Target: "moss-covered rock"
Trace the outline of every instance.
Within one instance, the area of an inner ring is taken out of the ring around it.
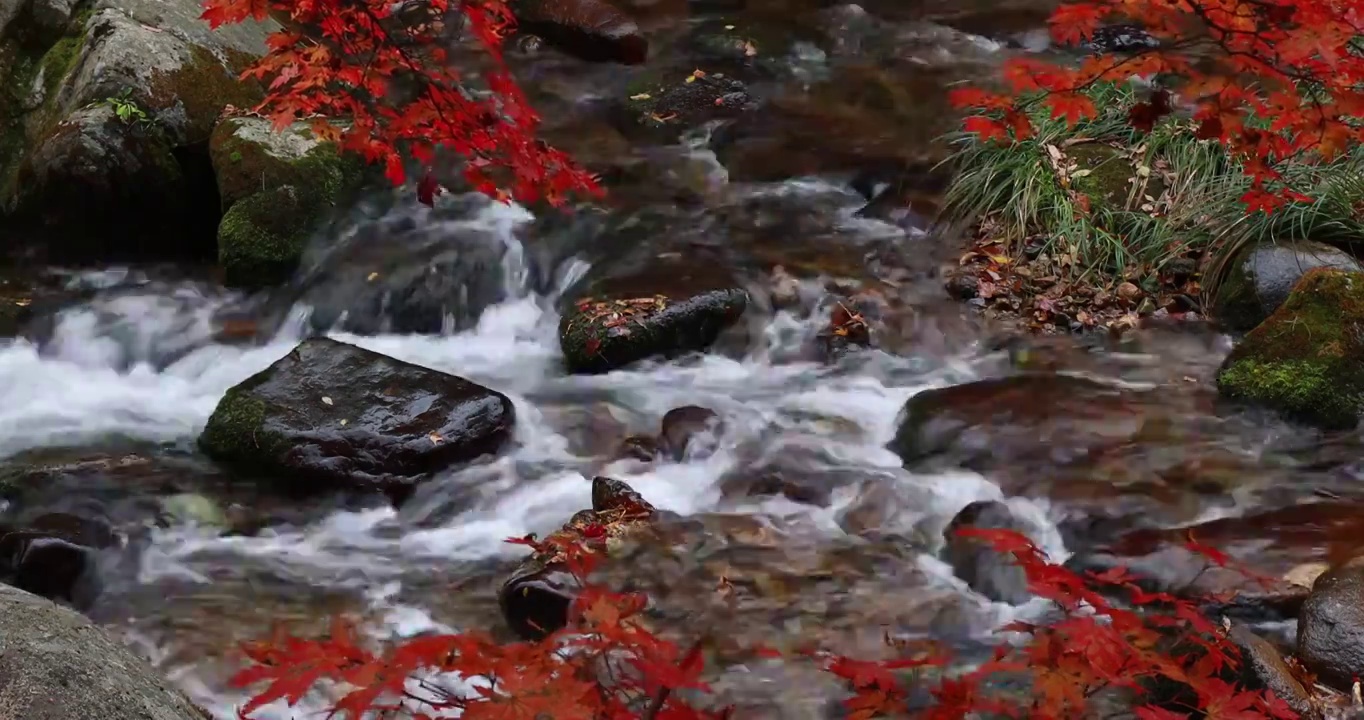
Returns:
[[[1353,272],[1364,271],[1364,264],[1342,249],[1312,240],[1253,244],[1241,250],[1231,262],[1225,276],[1217,288],[1212,308],[1215,317],[1225,328],[1235,331],[1248,331],[1263,321],[1285,301],[1292,289],[1305,273],[1316,268],[1331,268]]]
[[[266,369],[229,390],[210,417],[198,441],[203,451],[218,462],[296,482],[339,488],[380,488],[397,492],[436,471],[496,451],[511,437],[515,410],[507,396],[461,378],[400,361],[355,346],[323,338],[309,339]]]
[[[256,118],[227,119],[215,128],[210,143],[210,154],[225,213],[218,231],[218,256],[228,283],[235,286],[258,286],[285,281],[296,268],[310,234],[334,204],[342,200],[362,184],[366,174],[364,162],[357,157],[339,154],[334,144],[320,142],[304,124],[275,132],[268,121]]]
[[[1218,389],[1224,397],[1273,409],[1289,418],[1329,429],[1346,429],[1356,426],[1364,392],[1364,307],[1364,274],[1320,267],[1305,274],[1282,305],[1233,349],[1217,374]]]
[[[0,208],[5,212],[4,229],[21,239],[31,239],[50,261],[75,263],[202,256],[212,251],[212,234],[198,229],[217,220],[217,204],[200,202],[207,170],[201,149],[225,105],[252,105],[264,96],[257,83],[238,80],[241,69],[266,51],[265,40],[275,24],[249,22],[212,31],[200,18],[202,7],[192,0],[42,0],[29,3],[7,23],[6,38],[0,39],[0,87],[5,90],[0,107]],[[143,120],[81,133],[100,142],[81,142],[82,152],[71,153],[70,127],[94,127],[89,116],[116,98]],[[101,174],[111,181],[61,188],[40,179],[93,178]],[[69,213],[69,202],[77,194],[99,212]],[[155,152],[145,154],[124,152],[129,146],[150,147],[144,139],[156,135]],[[177,190],[172,199],[162,191],[169,186]],[[134,175],[142,182],[123,182]]]

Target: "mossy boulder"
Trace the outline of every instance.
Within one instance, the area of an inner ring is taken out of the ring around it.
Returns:
[[[213,412],[199,438],[199,445],[208,456],[229,466],[301,484],[328,489],[376,489],[403,497],[415,483],[444,468],[498,451],[512,436],[515,406],[505,395],[462,378],[401,361],[351,345],[324,338],[306,340],[281,359],[227,392]]]
[[[1290,419],[1329,429],[1347,429],[1356,426],[1364,391],[1364,336],[1358,328],[1364,327],[1364,274],[1320,267],[1303,275],[1285,301],[1272,315],[1244,337],[1225,360],[1217,376],[1219,392],[1226,398],[1276,410]]]
[[[153,127],[122,122],[108,104],[98,104],[73,112],[51,127],[50,131],[20,165],[17,175],[19,215],[46,228],[61,228],[61,233],[53,233],[62,245],[49,256],[70,259],[144,257],[175,251],[163,245],[167,239],[156,232],[185,224],[190,204],[184,175],[165,136]],[[72,201],[80,202],[80,212],[72,212]]]
[[[577,299],[563,311],[559,330],[561,346],[568,371],[576,373],[606,373],[650,357],[669,357],[708,349],[725,329],[735,324],[745,311],[749,300],[747,292],[729,275],[702,262],[656,259],[651,266],[587,279],[576,293],[569,294]]]
[[[5,211],[4,226],[13,239],[26,240],[52,261],[75,263],[202,257],[213,252],[211,229],[220,211],[216,202],[202,203],[202,196],[213,191],[204,147],[212,128],[226,105],[249,106],[264,97],[258,83],[238,80],[242,69],[266,51],[265,40],[275,23],[245,23],[212,31],[199,17],[203,9],[196,0],[51,0],[28,3],[6,26],[11,38],[0,58],[0,81],[10,96],[0,107],[0,207]],[[135,176],[147,182],[88,184],[77,189],[41,180],[102,175],[117,178]],[[117,126],[88,122],[94,109],[114,105],[131,110]],[[81,141],[82,152],[73,152],[69,129],[74,126],[99,127],[97,141]],[[68,213],[73,196],[98,212]],[[130,144],[156,148],[148,154],[122,152]],[[178,190],[173,202],[163,195],[168,186]]]
[[[1240,251],[1229,265],[1226,276],[1218,287],[1212,310],[1215,318],[1227,329],[1242,332],[1250,330],[1270,316],[1287,298],[1292,289],[1305,273],[1316,268],[1332,268],[1352,272],[1364,271],[1364,266],[1358,259],[1337,247],[1314,241],[1291,241],[1287,242],[1267,242],[1250,245]]]
[[[215,129],[210,142],[210,156],[225,213],[218,229],[218,258],[228,284],[236,286],[258,286],[286,281],[297,267],[309,237],[329,210],[363,183],[364,163],[357,157],[339,154],[334,144],[321,142],[306,125],[297,125],[276,133],[269,122],[256,117],[224,120]]]

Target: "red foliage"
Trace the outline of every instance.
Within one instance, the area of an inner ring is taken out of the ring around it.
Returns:
[[[964,528],[959,531],[1011,555],[1025,571],[1032,591],[1054,603],[1061,616],[1045,624],[1014,623],[1002,629],[1025,637],[1023,642],[1001,643],[993,659],[965,672],[949,673],[951,658],[932,645],[886,639],[898,651],[894,660],[864,661],[815,650],[802,655],[845,681],[852,696],[845,702],[851,719],[904,716],[935,720],[955,720],[977,712],[1035,720],[1083,718],[1093,699],[1105,692],[1127,693],[1142,720],[1170,720],[1198,712],[1205,718],[1228,720],[1299,717],[1271,693],[1245,689],[1228,679],[1240,656],[1218,625],[1201,615],[1193,601],[1141,590],[1123,568],[1082,576],[1051,562],[1023,536],[1012,531]],[[534,720],[540,716],[574,720],[727,719],[729,711],[685,700],[676,690],[707,692],[701,641],[685,650],[657,636],[637,619],[647,599],[609,592],[585,583],[599,559],[589,545],[556,537],[544,543],[529,537],[509,541],[558,554],[583,586],[567,627],[538,642],[498,644],[479,632],[423,637],[402,642],[380,653],[362,648],[348,625],[338,623],[330,637],[316,641],[284,636],[245,648],[251,664],[232,680],[239,687],[268,683],[241,711],[241,718],[280,697],[292,704],[322,679],[339,682],[353,689],[334,705],[334,715],[359,719],[363,710],[386,709],[411,718],[432,718],[453,710],[476,720]],[[414,679],[433,672],[456,672],[475,686],[462,692]],[[907,703],[916,682],[936,701],[911,712]],[[1157,681],[1185,690],[1167,697],[1152,694]],[[1006,685],[991,681],[1005,675],[1026,680]],[[771,649],[754,649],[760,657],[778,656]]]
[[[1132,112],[1132,125],[1143,131],[1181,104],[1190,110],[1203,138],[1219,140],[1242,161],[1254,184],[1243,200],[1251,210],[1276,208],[1286,200],[1307,199],[1285,183],[1277,167],[1288,158],[1330,159],[1364,138],[1364,85],[1364,55],[1357,43],[1364,17],[1364,7],[1358,1],[1283,0],[1088,0],[1064,2],[1051,15],[1051,34],[1058,43],[1074,45],[1089,41],[1103,21],[1135,23],[1145,28],[1161,45],[1125,55],[1094,55],[1075,66],[1059,66],[1030,57],[1009,60],[1004,67],[1005,90],[1000,94],[976,90],[955,94],[956,105],[985,113],[969,120],[965,129],[989,140],[1023,139],[1031,129],[1019,128],[1020,110],[1042,95],[1055,116],[1073,124],[1096,113],[1083,101],[1083,91],[1098,81],[1119,81],[1161,73],[1174,82],[1177,99],[1159,90]]]
[[[541,118],[531,109],[503,62],[500,47],[515,21],[501,0],[416,0],[402,4],[385,0],[204,0],[203,18],[212,26],[274,17],[285,27],[268,38],[268,53],[242,75],[269,83],[266,99],[254,110],[268,116],[279,130],[297,121],[309,120],[316,134],[385,167],[387,177],[397,185],[406,181],[405,157],[410,157],[429,167],[440,148],[464,158],[464,175],[476,189],[503,200],[564,202],[571,193],[600,193],[596,180],[561,152],[534,138]],[[452,63],[445,49],[445,28],[462,17],[468,31],[488,53],[492,69],[464,76]],[[441,190],[428,173],[417,188],[420,202],[430,205]],[[476,78],[481,88],[466,83]]]

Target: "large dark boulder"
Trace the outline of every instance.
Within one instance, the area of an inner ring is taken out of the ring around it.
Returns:
[[[378,488],[399,495],[430,473],[495,452],[512,436],[514,405],[505,395],[456,376],[403,362],[359,347],[324,338],[305,340],[281,360],[229,390],[216,408],[198,441],[204,452],[222,462],[272,475],[332,487]]]

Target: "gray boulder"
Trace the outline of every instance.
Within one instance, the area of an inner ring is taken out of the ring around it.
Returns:
[[[1248,331],[1270,316],[1287,298],[1293,287],[1307,271],[1317,268],[1335,268],[1353,272],[1364,271],[1364,265],[1355,257],[1337,247],[1314,241],[1292,241],[1254,245],[1240,252],[1218,290],[1213,307],[1214,316],[1227,328],[1234,331]]]
[[[247,23],[211,30],[199,16],[203,9],[197,0],[98,0],[79,6],[58,0],[3,0],[0,10],[0,82],[20,95],[17,101],[0,104],[0,206],[7,215],[4,229],[12,242],[41,226],[43,242],[33,246],[61,262],[101,261],[117,257],[212,255],[212,225],[219,211],[205,148],[209,135],[226,105],[249,107],[263,97],[259,86],[238,80],[239,72],[266,51],[264,41],[275,23]],[[195,219],[208,223],[208,233],[192,232]],[[82,213],[69,213],[72,197],[80,197]],[[185,242],[186,235],[207,237],[199,246]],[[90,177],[111,177],[119,181],[83,182]],[[140,181],[131,185],[123,180],[134,176]],[[165,188],[179,191],[167,198]]]
[[[186,698],[150,666],[80,614],[16,588],[0,585],[0,717],[34,720],[208,720],[211,716]]]

